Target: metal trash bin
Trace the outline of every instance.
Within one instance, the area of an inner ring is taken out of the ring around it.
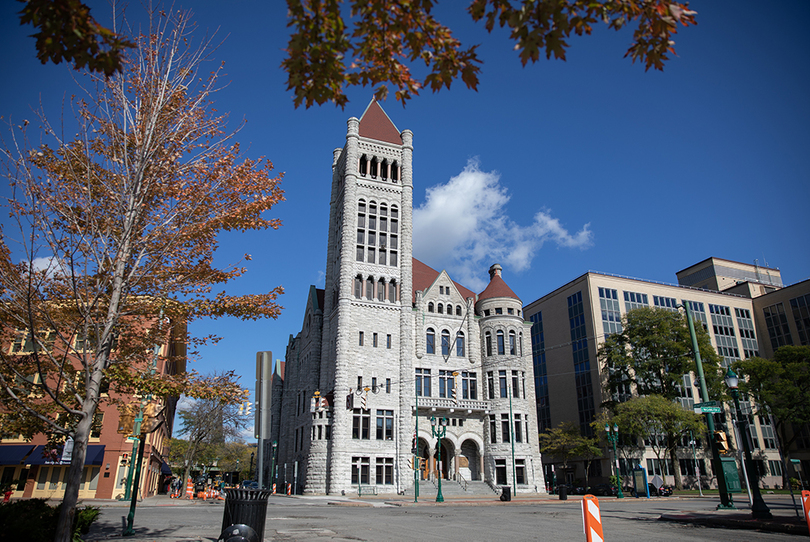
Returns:
[[[503,486],[502,489],[502,493],[499,500],[507,502],[511,501],[511,486]]]
[[[258,534],[259,540],[263,540],[265,523],[267,512],[267,502],[271,492],[266,490],[256,489],[245,489],[230,488],[225,489],[226,499],[224,505],[223,519],[221,532],[232,525],[243,524],[251,528]]]
[[[568,494],[568,489],[566,485],[559,485],[558,488],[559,500],[567,500]]]

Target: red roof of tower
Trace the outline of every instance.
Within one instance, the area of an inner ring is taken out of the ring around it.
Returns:
[[[372,100],[360,119],[359,128],[359,136],[369,138],[398,145],[402,145],[402,139],[399,131],[375,99]]]
[[[415,258],[412,258],[412,271],[413,287],[412,302],[415,302],[416,291],[423,291],[431,286],[440,273]],[[453,280],[453,283],[465,300],[470,297],[475,298],[475,293]]]
[[[520,300],[520,299],[505,282],[499,274],[494,274],[489,284],[486,288],[478,297],[479,301],[492,298],[504,297],[508,297]]]

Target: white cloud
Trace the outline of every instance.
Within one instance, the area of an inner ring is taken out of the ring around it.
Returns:
[[[579,232],[572,234],[546,209],[538,210],[531,225],[521,226],[506,214],[506,205],[510,198],[505,187],[501,186],[499,172],[482,172],[476,159],[471,159],[462,172],[447,182],[427,189],[425,202],[413,212],[414,234],[414,255],[432,267],[447,270],[460,283],[480,292],[487,285],[480,276],[493,263],[500,263],[516,272],[528,270],[537,251],[549,240],[562,247],[584,249],[592,244],[592,233],[586,223]]]

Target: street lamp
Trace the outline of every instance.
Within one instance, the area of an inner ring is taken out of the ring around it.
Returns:
[[[438,438],[437,443],[437,461],[438,483],[438,491],[436,499],[436,502],[444,502],[441,485],[442,474],[441,469],[441,440],[446,434],[448,419],[444,417],[437,420],[435,416],[431,416],[431,426],[432,436]]]
[[[615,463],[614,465],[618,488],[617,498],[624,498],[618,462],[617,449],[617,445],[619,433],[618,425],[614,423],[613,432],[611,430],[609,423],[605,423],[605,429],[608,442],[612,444]]]
[[[719,509],[737,509],[734,505],[732,495],[728,490],[717,445],[712,438],[714,431],[714,414],[710,412],[706,412],[706,420],[710,447],[712,455],[712,468],[717,478],[717,482],[721,503],[716,507]],[[683,305],[677,305],[678,308],[684,308],[686,314],[698,379],[700,386],[701,399],[703,403],[709,401],[708,390],[703,369],[701,357],[693,320],[689,306],[689,302],[684,301]]]
[[[752,459],[751,453],[747,436],[747,428],[748,424],[747,419],[743,419],[741,408],[740,408],[738,387],[739,379],[736,373],[729,367],[728,371],[725,376],[725,382],[730,390],[734,400],[737,417],[738,430],[743,446],[747,468],[748,485],[753,494],[752,515],[753,519],[768,519],[772,518],[771,512],[762,498],[758,485],[755,469]]]

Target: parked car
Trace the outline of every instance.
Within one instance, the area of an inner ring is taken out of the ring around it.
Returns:
[[[601,483],[588,489],[586,493],[598,496],[616,496],[618,493],[618,489],[610,484],[606,483]]]
[[[241,483],[241,488],[246,489],[259,489],[258,482],[256,481],[247,480],[243,480]]]

